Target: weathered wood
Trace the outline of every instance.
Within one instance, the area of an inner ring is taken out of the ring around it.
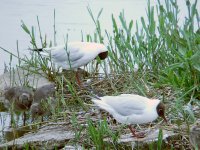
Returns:
[[[66,123],[62,122],[58,123],[53,123],[45,125],[39,129],[39,130],[34,133],[28,133],[25,135],[21,137],[16,139],[0,145],[0,149],[11,148],[22,149],[28,145],[35,148],[36,149],[53,149],[57,147],[60,148],[60,147],[64,147],[67,142],[69,140],[74,138],[74,134],[68,127]]]

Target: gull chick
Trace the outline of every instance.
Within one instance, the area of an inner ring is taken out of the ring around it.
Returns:
[[[133,136],[138,137],[144,137],[144,134],[136,134],[136,133],[135,129],[131,127],[131,124],[141,124],[150,122],[154,121],[158,116],[162,117],[167,123],[167,121],[165,117],[165,107],[163,103],[162,104],[160,100],[154,99],[148,99],[148,98],[137,95],[131,94],[122,94],[118,96],[108,96],[100,97],[100,99],[92,99],[92,101],[102,109],[106,110],[108,112],[119,122],[123,124],[127,124],[133,135]]]
[[[49,114],[51,110],[50,108],[55,107],[56,102],[55,101],[55,93],[56,91],[55,84],[51,83],[53,84],[48,84],[41,87],[36,90],[34,94],[34,99],[32,104],[30,108],[30,111],[33,119],[34,118],[40,116],[42,116],[46,114]]]
[[[87,64],[98,57],[102,60],[106,58],[108,54],[108,51],[105,45],[97,43],[87,42],[69,42],[65,45],[60,45],[55,47],[38,49],[34,49],[34,51],[39,51],[41,55],[48,57],[50,57],[53,62],[59,67],[62,67],[62,69],[70,70],[71,69],[78,69],[78,68]],[[77,72],[76,74],[76,79],[79,85],[80,85],[80,81]]]
[[[33,99],[33,90],[27,87],[21,86],[17,86],[19,87],[13,87],[5,89],[4,95],[6,100],[8,100],[12,111],[17,112],[23,112],[24,117],[23,120],[23,125],[25,125],[26,116],[25,111],[29,110],[30,107],[32,103]]]
[[[191,127],[189,137],[190,142],[195,149],[200,149],[200,120],[199,118],[195,125]]]

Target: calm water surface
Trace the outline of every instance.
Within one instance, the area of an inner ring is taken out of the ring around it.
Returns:
[[[81,41],[81,30],[84,35],[91,33],[95,30],[95,28],[91,18],[87,10],[87,6],[90,6],[95,16],[96,16],[101,8],[103,8],[103,12],[100,18],[102,28],[112,32],[112,27],[111,14],[114,14],[115,17],[118,17],[119,13],[124,10],[126,18],[128,21],[132,19],[134,20],[139,20],[141,16],[145,16],[146,14],[145,10],[146,6],[146,0],[58,0],[31,0],[27,1],[23,0],[1,0],[0,3],[0,46],[5,48],[14,53],[16,53],[16,42],[18,39],[19,45],[19,50],[21,55],[28,54],[27,48],[30,46],[30,39],[26,33],[22,30],[21,25],[21,20],[23,20],[28,27],[33,26],[37,29],[36,35],[39,44],[39,39],[36,16],[39,16],[40,23],[43,37],[46,33],[48,41],[53,40],[53,14],[54,8],[56,11],[56,21],[57,39],[57,43],[60,44],[64,43],[64,38],[68,33],[69,37],[69,41]],[[4,63],[8,64],[9,62],[10,56],[6,53],[0,50],[0,74],[3,73]],[[178,0],[179,6],[181,10],[180,16],[185,16],[186,12],[185,1],[183,0]],[[18,62],[14,59],[12,63],[13,67]],[[156,5],[155,0],[151,0],[151,5]]]
[[[39,16],[40,23],[43,37],[46,33],[48,41],[53,40],[53,16],[54,8],[56,11],[56,21],[57,39],[57,43],[60,44],[64,43],[64,38],[67,33],[69,37],[69,41],[81,41],[81,30],[84,35],[91,33],[96,29],[89,14],[87,10],[87,6],[90,6],[95,16],[96,16],[101,8],[103,8],[103,12],[100,19],[102,24],[103,28],[111,31],[112,27],[111,20],[111,14],[113,14],[117,17],[122,10],[124,9],[126,16],[128,20],[132,19],[136,20],[145,15],[146,0],[81,0],[42,0],[28,0],[30,1],[20,0],[15,1],[13,0],[1,0],[0,5],[0,18],[1,22],[0,35],[0,46],[6,48],[12,52],[16,52],[16,40],[20,41],[19,42],[19,49],[21,54],[28,54],[28,51],[26,50],[30,45],[29,43],[30,39],[26,33],[22,30],[21,25],[21,20],[23,20],[28,27],[33,26],[37,29],[37,21],[36,16]],[[4,66],[4,62],[9,63],[10,56],[1,50],[0,51],[0,73],[2,73]],[[39,35],[37,34],[37,39],[39,44]],[[13,61],[13,66],[15,65],[17,61]],[[154,4],[153,0],[152,0],[152,4]]]

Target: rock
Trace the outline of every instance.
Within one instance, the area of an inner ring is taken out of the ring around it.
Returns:
[[[4,138],[6,141],[10,141],[20,137],[29,132],[33,130],[33,127],[31,126],[22,126],[20,127],[15,128],[9,127],[4,127],[4,130],[1,132],[3,132]],[[1,143],[3,143],[2,141]]]
[[[75,146],[67,145],[61,150],[81,150],[85,149],[80,146],[78,145]]]
[[[74,134],[69,128],[66,123],[62,122],[56,122],[58,123],[53,123],[42,126],[39,130],[34,133],[28,133],[25,135],[21,137],[16,139],[0,145],[0,149],[12,148],[21,149],[28,145],[32,147],[34,147],[34,149],[47,149],[52,150],[50,149],[60,148],[65,146],[66,142],[73,138],[74,138]]]
[[[26,86],[28,82],[28,85],[34,88],[35,88],[51,83],[50,81],[49,81],[44,77],[42,75],[36,74],[30,71],[24,70],[20,68],[17,68],[11,71],[12,72],[7,72],[1,75],[0,76],[0,93],[2,93],[6,87],[20,86],[24,84]],[[42,74],[42,72],[40,71],[38,72]]]
[[[135,141],[140,142],[149,143],[153,141],[157,141],[158,139],[159,129],[155,129],[151,131],[143,138],[138,138],[132,137],[132,134],[130,134],[122,135],[120,139],[119,138],[119,142],[126,142]],[[176,134],[171,131],[163,130],[163,139],[164,141],[167,137],[172,136],[173,136]]]
[[[138,148],[136,147],[141,146],[143,149],[146,145],[148,147],[149,144],[155,142],[157,142],[158,141],[159,129],[154,129],[150,131],[149,131],[144,138],[139,138],[133,137],[131,133],[129,134],[127,134],[121,135],[117,142],[118,142],[119,146],[120,145],[128,146],[130,149],[129,145],[130,147],[131,145],[131,149]],[[175,132],[164,130],[163,128],[162,132],[163,134],[163,138],[162,140],[164,141],[171,137],[173,137],[177,135],[177,134],[173,133]],[[108,139],[103,140],[109,142],[107,143],[113,142]]]

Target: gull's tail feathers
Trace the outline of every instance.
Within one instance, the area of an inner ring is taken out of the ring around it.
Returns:
[[[49,53],[48,52],[49,48],[43,48],[33,49],[29,48],[28,50],[34,51],[39,53],[41,55],[45,57],[49,57]]]
[[[28,48],[28,50],[40,52],[44,51],[43,50],[43,48],[34,49]]]
[[[93,89],[90,88],[86,86],[84,88],[91,94],[86,96],[92,99],[101,100],[101,97],[99,95],[99,93],[98,93]]]
[[[100,101],[99,99],[92,99],[93,102],[102,109],[106,110],[107,111],[112,114],[114,113],[114,109],[109,105],[106,103],[105,102],[102,97],[101,99],[100,97]]]

